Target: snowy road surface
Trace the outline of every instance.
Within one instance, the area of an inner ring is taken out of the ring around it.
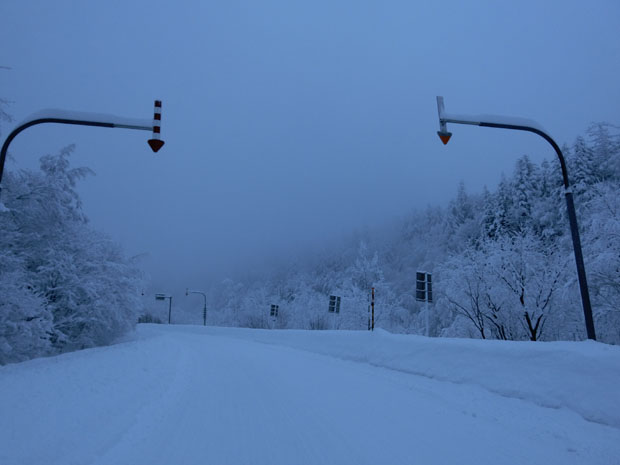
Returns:
[[[274,339],[267,344],[256,341],[280,332],[147,325],[139,328],[136,339],[113,346],[0,367],[0,463],[4,465],[23,464],[270,464],[520,464],[620,464],[620,428],[587,419],[570,408],[549,408],[531,400],[529,395],[501,395],[481,385],[446,381],[292,348]],[[304,338],[360,339],[375,336],[310,332]],[[527,380],[527,371],[519,374]]]

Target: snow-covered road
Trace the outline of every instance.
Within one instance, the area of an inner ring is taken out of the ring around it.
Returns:
[[[110,347],[84,351],[0,368],[0,464],[23,464],[357,464],[620,464],[620,428],[587,420],[568,408],[546,408],[528,400],[494,393],[478,385],[439,380],[288,347],[274,339],[269,345],[256,341],[256,335],[269,339],[269,332],[160,326],[142,326],[136,339]],[[331,333],[332,338],[357,336]],[[310,332],[306,338],[327,337]]]

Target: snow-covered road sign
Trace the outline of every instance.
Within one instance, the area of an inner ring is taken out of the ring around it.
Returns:
[[[416,272],[416,301],[427,302],[432,303],[432,274],[424,272]]]

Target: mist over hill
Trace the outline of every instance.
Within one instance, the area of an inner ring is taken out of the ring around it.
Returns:
[[[480,193],[469,193],[463,183],[456,187],[456,194],[446,207],[429,205],[391,224],[357,232],[339,243],[309,252],[305,251],[254,272],[213,284],[209,293],[210,320],[212,324],[254,327],[367,329],[371,288],[375,288],[376,325],[395,332],[464,337],[521,340],[570,340],[586,338],[559,163],[557,159],[536,164],[526,154],[517,160],[513,172],[503,176],[496,190],[485,189]],[[598,339],[615,344],[620,343],[620,270],[620,141],[618,128],[602,123],[593,125],[571,145],[563,147],[575,198]],[[416,271],[433,273],[434,301],[428,308],[415,299]],[[329,296],[341,297],[340,313],[329,311]],[[271,305],[278,305],[278,317],[271,317]]]

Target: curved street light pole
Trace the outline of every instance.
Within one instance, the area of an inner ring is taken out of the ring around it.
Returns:
[[[206,326],[207,306],[206,302],[207,298],[205,293],[201,291],[197,291],[186,289],[186,296],[189,296],[189,294],[200,294],[202,295],[204,299],[203,316],[203,325]]]
[[[498,128],[532,132],[544,138],[554,149],[559,159],[563,178],[565,199],[566,201],[578,277],[588,339],[596,340],[592,311],[578,226],[572,192],[569,181],[565,159],[558,145],[536,122],[525,119],[494,116],[476,116],[450,115],[445,113],[443,97],[437,95],[437,102],[440,126],[438,134],[444,145],[448,142],[452,134],[447,131],[447,123],[473,125],[483,127]]]
[[[87,126],[130,129],[152,131],[154,136],[148,142],[154,152],[158,151],[164,143],[160,138],[161,114],[161,101],[155,100],[154,120],[133,119],[101,114],[80,112],[71,112],[64,110],[45,110],[30,116],[22,123],[14,129],[13,129],[4,142],[0,151],[0,211],[6,209],[1,202],[2,177],[9,145],[18,134],[24,130],[32,126],[45,123],[50,123],[65,124]]]

